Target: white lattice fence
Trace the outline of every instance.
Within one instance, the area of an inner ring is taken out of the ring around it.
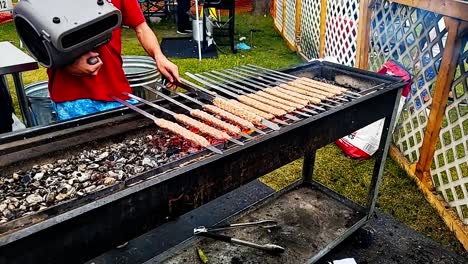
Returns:
[[[283,24],[283,2],[288,0],[276,0],[274,1],[275,7],[275,15],[274,22],[276,29],[280,32],[282,32]]]
[[[403,111],[394,134],[394,139],[401,152],[413,163],[419,161],[420,151],[424,137],[424,130],[426,126],[437,74],[444,48],[447,33],[442,16],[415,8],[384,1],[375,7],[371,25],[371,52],[369,56],[370,70],[378,70],[386,61],[393,60],[397,61],[405,67],[413,76],[413,82],[406,106]]]
[[[394,141],[402,153],[413,163],[418,163],[421,154],[420,150],[424,140],[424,136],[431,107],[436,81],[445,47],[447,35],[447,30],[442,16],[431,12],[398,4],[386,0],[378,2],[374,8],[371,26],[371,38],[369,60],[370,70],[378,70],[386,61],[393,60],[398,61],[412,74],[413,80],[406,104],[400,117],[394,135]],[[431,173],[434,185],[444,198],[456,211],[465,224],[468,224],[468,98],[467,91],[468,45],[464,39],[457,70],[439,139],[432,166]]]
[[[358,0],[329,0],[327,3],[326,30],[325,47],[325,56],[332,56],[338,59],[339,63],[349,66],[353,66],[356,62],[357,39],[359,12],[359,7]]]
[[[285,27],[284,36],[287,42],[293,47],[295,47],[296,43],[296,27],[295,29],[296,23],[296,0],[285,0],[286,2],[286,7],[285,11],[286,11],[284,24],[285,22]]]
[[[464,37],[462,45],[462,56],[458,59],[457,72],[452,87],[448,105],[445,112],[445,117],[442,126],[431,172],[434,185],[442,194],[451,207],[455,208],[458,214],[463,220],[465,224],[468,224],[468,82],[468,37]]]
[[[300,39],[299,43],[300,49],[304,56],[309,59],[319,58],[320,34],[320,24],[321,2],[320,0],[302,0],[301,4]]]

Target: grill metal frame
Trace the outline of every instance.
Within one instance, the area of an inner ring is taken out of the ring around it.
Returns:
[[[23,218],[7,223],[11,228],[15,223],[19,228],[0,235],[0,263],[30,263],[39,260],[49,263],[81,263],[175,218],[286,164],[304,156],[303,183],[313,183],[312,175],[315,150],[380,119],[385,118],[384,131],[379,149],[375,155],[375,164],[366,208],[359,209],[365,216],[320,253],[324,254],[364,224],[373,213],[383,170],[384,159],[387,155],[391,133],[402,87],[406,84],[399,79],[330,63],[317,61],[282,70],[286,72],[299,75],[304,72],[326,76],[330,71],[366,81],[367,88],[386,82],[387,87],[295,123],[246,142],[244,146],[231,146],[224,150],[224,155],[215,155],[206,150],[135,177],[124,182],[83,198],[47,209],[39,214],[26,217],[37,222],[21,228]],[[120,133],[134,130],[137,123],[142,121],[126,109],[119,109],[96,116],[83,118],[78,120],[0,138],[0,153],[9,151],[10,159],[28,149],[27,143],[18,148],[3,148],[1,143],[12,144],[19,143],[13,140],[30,136],[36,147],[46,152],[47,146],[53,147],[55,139],[63,139],[70,147],[76,140],[71,137],[85,138],[96,134],[96,128],[108,128],[109,134],[117,133],[110,124],[115,123]],[[79,131],[74,131],[79,125],[88,127]],[[69,133],[62,132],[62,128],[69,128]],[[179,165],[192,161],[184,166]],[[0,229],[5,230],[5,224]]]

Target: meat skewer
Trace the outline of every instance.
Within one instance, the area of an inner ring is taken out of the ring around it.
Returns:
[[[277,86],[281,88],[282,88],[302,94],[312,97],[317,98],[321,100],[323,100],[327,99],[327,96],[319,94],[312,92],[310,92],[300,88],[285,84],[281,84]]]
[[[190,101],[199,105],[205,110],[217,116],[219,116],[242,127],[254,130],[255,131],[260,134],[266,134],[266,133],[262,131],[257,129],[252,123],[246,120],[232,114],[217,107],[213,105],[209,105],[201,102],[183,93],[177,92],[178,91],[173,91],[176,94]],[[160,87],[169,91],[171,91],[163,85],[159,85]],[[248,135],[244,133],[243,134],[244,136],[251,139],[253,138]]]
[[[308,86],[305,85],[301,83],[295,82],[297,81],[293,81],[286,84],[282,84],[282,85],[286,85],[294,87],[305,91],[320,95],[327,97],[334,97],[341,94],[342,93],[330,91],[325,91]]]
[[[156,125],[160,127],[168,130],[199,146],[204,147],[218,154],[223,154],[222,151],[210,145],[210,144],[205,138],[194,133],[190,131],[175,123],[159,118],[158,118],[119,98],[114,96],[109,96],[116,101],[133,110],[137,112],[154,121]]]
[[[248,77],[258,78],[258,79],[262,78],[262,80],[270,83],[277,84],[278,82],[286,84],[293,85],[298,87],[301,86],[305,86],[306,89],[310,89],[312,91],[328,93],[335,95],[340,95],[347,91],[347,89],[334,86],[329,84],[324,83],[322,84],[330,85],[328,86],[317,85],[322,83],[315,80],[315,84],[310,83],[303,80],[308,78],[303,77],[299,77],[296,79],[282,78],[267,72],[263,73],[256,72],[252,74],[252,70],[245,66],[239,66],[241,67],[235,68],[237,72],[244,75],[248,75]]]
[[[235,90],[238,94],[230,91],[231,88],[225,89],[216,84],[213,84],[205,80],[198,76],[189,73],[185,73],[190,77],[206,85],[222,92],[238,100],[244,104],[255,108],[261,111],[277,116],[284,116],[289,119],[296,121],[301,120],[296,117],[287,114],[287,112],[268,105],[262,102],[257,101],[240,94],[247,94],[242,91]],[[278,122],[281,120],[273,120]]]
[[[271,86],[264,83],[258,82],[252,79],[247,80],[245,79],[240,79],[237,77],[233,77],[238,75],[242,73],[233,72],[233,71],[228,69],[223,71],[232,74],[232,75],[227,74],[216,71],[211,71],[214,73],[221,76],[229,79],[234,80],[239,83],[241,83],[259,90],[262,91],[268,88],[271,88]],[[316,110],[325,111],[325,109],[315,105],[308,105],[308,103],[305,103],[307,108],[301,108],[300,107],[300,111],[303,111],[308,112],[313,114],[317,114],[318,113],[308,108],[312,108]],[[301,112],[296,111],[295,113],[301,114]],[[273,95],[269,95],[272,96],[278,97],[279,96]],[[283,97],[279,97],[280,99],[284,99]],[[244,86],[236,85],[242,87]],[[258,95],[258,90],[257,93]]]
[[[266,119],[270,119],[274,118],[274,115],[262,111],[250,106],[233,99],[229,99],[229,103],[230,101],[233,105],[234,104],[240,108],[250,111],[261,117]]]
[[[250,78],[250,80],[255,78],[263,81],[272,85],[285,85],[299,89],[307,91],[307,92],[319,95],[321,100],[330,101],[331,103],[335,103],[340,104],[334,100],[348,102],[350,101],[340,96],[343,93],[339,92],[334,92],[327,89],[323,90],[313,87],[307,86],[301,83],[297,83],[296,81],[287,81],[272,77],[265,74],[259,73],[254,74],[250,71],[246,70],[242,68],[236,68],[238,75],[243,75]],[[233,71],[231,70],[225,70],[228,71]],[[299,90],[295,92],[299,92]]]
[[[255,100],[263,102],[267,104],[278,108],[284,110],[288,112],[292,112],[297,108],[295,107],[289,106],[285,104],[277,102],[277,101],[266,98],[257,94],[251,94],[247,96]]]
[[[309,80],[316,81],[309,78],[301,77],[296,76],[278,71],[273,70],[262,67],[256,65],[248,64],[248,65],[243,67],[248,68],[257,71],[257,72],[261,70],[272,75],[274,75],[274,77],[281,77],[288,80],[293,80],[301,78],[305,78],[306,80],[311,81]],[[357,93],[351,91],[341,87],[335,86],[336,88],[340,89],[344,89],[347,91],[343,91],[349,96],[351,96],[356,98],[361,97],[361,94]]]
[[[305,100],[307,100],[312,103],[315,101],[319,100],[317,98],[299,93],[291,90],[282,88],[280,87],[275,87],[277,88],[273,88],[282,93],[285,93],[292,96]],[[332,108],[334,106],[324,103],[325,102],[321,102],[319,103],[328,107]]]
[[[193,109],[162,93],[152,88],[147,86],[142,86],[147,90],[154,93],[163,98],[189,111],[190,115],[192,116],[208,122],[214,126],[222,129],[232,134],[241,135],[247,138],[252,138],[246,134],[242,133],[238,127],[225,122],[207,113],[197,109]]]
[[[238,97],[238,100],[243,103],[256,108],[259,109],[263,109],[268,112],[273,114],[276,116],[282,116],[287,114],[287,112],[283,110],[276,108],[264,103],[254,99],[255,98],[253,98],[249,96],[243,95]]]
[[[305,99],[298,98],[290,95],[289,94],[285,94],[279,91],[277,87],[275,88],[268,88],[264,90],[267,93],[272,95],[283,99],[286,100],[300,104],[309,104],[309,100]],[[317,100],[319,101],[318,98]]]
[[[246,104],[245,104],[233,99],[229,99],[229,102],[238,107],[257,114],[265,118],[273,116],[272,114],[266,113],[255,108]]]
[[[214,98],[213,103],[216,106],[222,109],[241,117],[251,122],[256,125],[261,125],[262,123],[262,118],[256,114],[248,111],[238,106],[233,104],[227,100],[222,98],[218,96]]]
[[[265,126],[273,130],[278,130],[280,129],[278,125],[271,122],[245,110],[246,109],[239,109],[238,107],[234,107],[227,102],[227,100],[222,98],[215,93],[197,85],[191,82],[181,78],[182,84],[184,89],[194,92],[201,96],[210,101],[215,105],[224,110],[243,118],[246,114],[255,118],[255,119],[260,118],[261,122],[261,125]],[[191,87],[195,87],[198,91],[195,90]],[[216,102],[215,104],[215,99],[220,99]],[[246,119],[250,122],[251,120]],[[256,122],[251,122],[254,123]]]
[[[210,136],[216,139],[221,140],[228,140],[238,145],[244,146],[243,143],[231,137],[225,132],[219,130],[209,126],[190,117],[183,114],[178,114],[171,111],[139,97],[132,94],[127,93],[123,93],[123,94],[132,98],[138,101],[146,104],[150,106],[166,113],[173,116],[179,122],[186,125],[198,129],[202,133]]]
[[[250,83],[247,83],[243,81],[233,77],[216,71],[211,71],[225,78],[225,79],[211,73],[202,73],[216,79],[247,92],[249,92],[252,94],[247,94],[247,96],[251,96],[253,94],[260,96],[256,100],[276,107],[285,110],[289,112],[293,112],[299,115],[305,116],[306,117],[310,117],[310,115],[303,112],[307,112],[313,114],[318,114],[315,111],[305,108],[305,106],[301,106],[284,100],[280,101],[281,100],[275,100],[275,96],[269,95],[266,98],[265,93],[259,93],[260,91],[253,90],[244,86],[238,83],[245,83],[250,86],[255,86]],[[231,88],[226,85],[218,84],[219,85],[226,88]],[[231,79],[237,82],[237,83],[230,81]],[[264,89],[263,87],[259,89]],[[275,103],[270,102],[275,101]],[[230,80],[226,80],[226,79],[230,79]],[[296,111],[294,110],[299,109]]]

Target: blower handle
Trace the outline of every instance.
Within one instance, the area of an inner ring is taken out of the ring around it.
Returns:
[[[90,65],[94,65],[98,63],[99,61],[98,57],[91,57],[87,59],[87,63]]]

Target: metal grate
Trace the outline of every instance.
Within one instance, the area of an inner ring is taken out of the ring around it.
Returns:
[[[339,63],[349,66],[354,66],[356,61],[357,39],[359,12],[359,7],[358,0],[329,0],[327,4],[326,38],[325,43],[325,55],[336,57]]]
[[[294,0],[287,0],[286,3],[286,8],[285,25],[285,29],[284,36],[286,40],[287,41],[293,46],[295,46],[296,40],[296,28],[295,30],[296,22],[296,1]]]
[[[309,59],[319,58],[320,34],[320,24],[321,0],[301,0],[301,24],[300,29],[301,35],[299,43],[302,52],[305,57]]]
[[[375,5],[371,25],[371,50],[369,58],[370,69],[376,71],[387,61],[394,60],[403,65],[412,75],[414,80],[404,108],[398,122],[394,135],[394,141],[404,155],[413,163],[418,161],[420,156],[420,148],[423,142],[424,130],[427,124],[436,78],[444,47],[447,34],[442,16],[423,10],[389,2],[385,0]]]
[[[468,37],[464,37],[462,44],[461,56],[459,59],[455,77],[445,114],[433,163],[431,173],[434,185],[444,198],[456,211],[465,224],[468,224],[468,82]]]
[[[275,7],[275,21],[274,21],[276,29],[280,32],[282,32],[283,24],[283,1],[287,1],[285,0],[276,0],[274,1]]]

